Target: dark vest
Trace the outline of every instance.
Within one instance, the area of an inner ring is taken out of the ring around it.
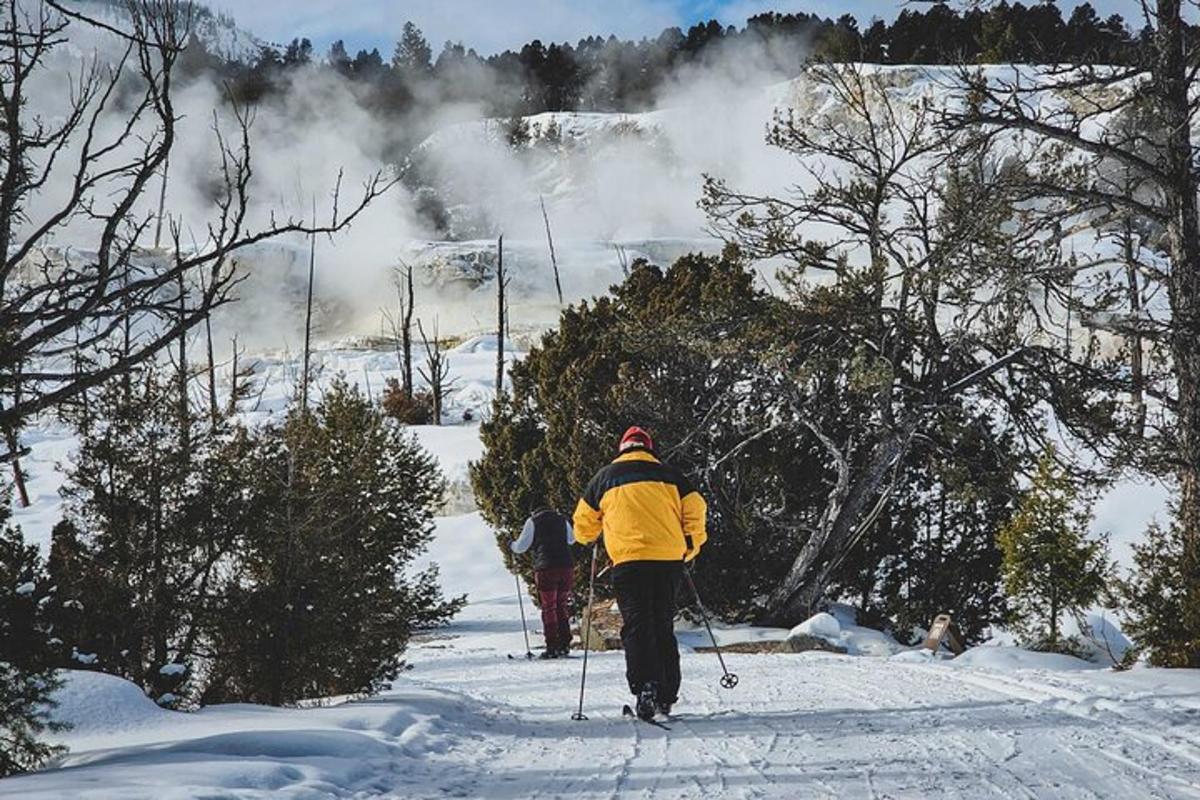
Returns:
[[[541,570],[553,567],[570,567],[573,562],[570,547],[566,540],[567,522],[565,517],[553,510],[542,510],[532,516],[534,527],[534,538],[530,549],[534,570]]]

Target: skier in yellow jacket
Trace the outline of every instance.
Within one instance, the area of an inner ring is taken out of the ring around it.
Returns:
[[[657,713],[668,714],[678,695],[681,680],[677,642],[674,635],[675,601],[685,561],[693,560],[706,540],[706,502],[681,472],[657,459],[650,434],[638,427],[630,427],[619,441],[619,456],[591,479],[574,512],[574,533],[577,543],[590,544],[603,534],[605,547],[613,564],[612,579],[623,622],[621,635],[626,661],[626,675],[630,690],[637,698],[637,715],[650,720]]]

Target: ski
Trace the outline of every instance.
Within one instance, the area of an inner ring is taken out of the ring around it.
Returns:
[[[622,714],[637,721],[646,723],[667,731],[671,731],[671,728],[663,723],[656,720],[646,720],[638,717],[632,708],[627,704],[622,707]]]

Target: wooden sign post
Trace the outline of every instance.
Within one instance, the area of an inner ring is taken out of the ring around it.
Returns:
[[[950,614],[944,613],[937,616],[930,627],[929,633],[923,645],[924,648],[936,653],[944,642],[955,655],[961,654],[965,649]]]

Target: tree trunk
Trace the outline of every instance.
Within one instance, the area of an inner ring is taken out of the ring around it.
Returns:
[[[563,296],[560,277],[552,235],[545,204],[544,197],[539,197],[546,231],[557,296],[559,305],[563,306]]]
[[[504,342],[506,323],[506,306],[505,289],[506,279],[503,258],[503,234],[498,238],[497,285],[497,353],[495,391],[498,403],[503,393],[504,363]]]
[[[216,369],[214,348],[210,316],[206,315],[205,325],[206,343],[208,365],[208,381],[210,416],[211,429],[215,432],[219,425],[220,413],[216,384]]]
[[[1050,595],[1048,637],[1050,650],[1055,652],[1058,648],[1058,618],[1060,613],[1057,592],[1052,590]]]
[[[412,400],[414,391],[413,374],[412,343],[412,320],[415,304],[412,267],[408,266],[405,270],[405,279],[407,299],[402,305],[402,326],[403,371],[404,391],[407,400]]]
[[[848,465],[843,466],[847,474],[840,477],[820,522],[797,557],[787,575],[769,599],[767,609],[758,624],[781,627],[791,627],[813,615],[823,597],[840,556],[856,541],[860,521],[880,492],[889,472],[908,447],[917,424],[910,419],[874,447],[867,463],[853,480],[848,480]]]
[[[178,369],[177,376],[179,396],[177,400],[178,404],[178,418],[181,452],[186,458],[190,449],[190,431],[189,382],[187,352],[187,335],[186,330],[181,330],[178,339]],[[181,322],[187,315],[186,300],[187,293],[182,271],[178,276],[177,284],[179,295],[179,314]]]
[[[11,426],[3,426],[5,444],[12,459],[13,471],[13,479],[17,490],[19,503],[22,508],[28,508],[31,504],[25,479],[25,475],[20,463],[21,451],[18,432]],[[14,401],[19,405],[21,396],[20,364],[13,382]]]
[[[1140,439],[1144,437],[1147,411],[1145,400],[1145,390],[1144,341],[1139,329],[1142,309],[1141,294],[1135,248],[1135,234],[1131,219],[1128,215],[1124,218],[1122,234],[1122,243],[1126,265],[1127,294],[1130,311],[1135,321],[1134,332],[1129,336],[1130,356],[1130,367],[1132,386],[1131,394],[1135,413],[1136,436]]]
[[[20,451],[19,439],[14,431],[6,426],[4,430],[5,442],[12,459],[14,482],[17,489],[19,503],[22,508],[28,508],[31,503],[19,457]]]
[[[316,237],[313,233],[310,237],[310,259],[308,275],[304,336],[303,361],[301,383],[301,413],[305,415],[308,413],[308,396],[310,376],[310,356],[312,323],[313,291],[315,272],[315,245]],[[314,222],[315,220],[315,202],[314,204]]]
[[[1166,204],[1169,214],[1167,233],[1172,269],[1168,288],[1172,313],[1171,351],[1175,366],[1178,389],[1176,415],[1180,487],[1179,520],[1183,538],[1184,619],[1178,622],[1196,638],[1200,638],[1200,222],[1197,215],[1197,183],[1193,163],[1184,36],[1179,0],[1159,0],[1155,81],[1166,137],[1163,169],[1167,178]],[[1200,665],[1200,651],[1188,655],[1192,666]]]
[[[169,162],[169,154],[163,163],[162,177],[154,241],[154,247],[156,251],[160,248],[165,212],[165,205],[168,182]]]

